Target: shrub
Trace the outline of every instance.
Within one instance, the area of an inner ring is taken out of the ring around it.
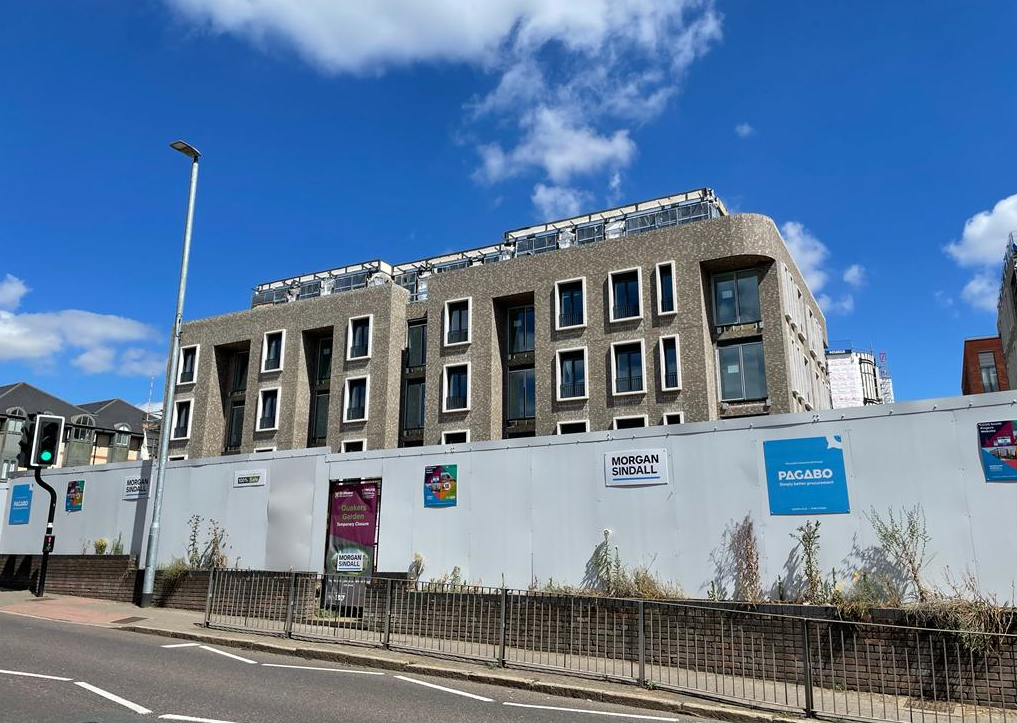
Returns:
[[[109,544],[108,539],[100,537],[95,540],[93,544],[94,551],[96,555],[104,555],[106,551]]]
[[[122,537],[122,533],[118,533],[116,540],[112,544],[110,551],[110,555],[120,556],[124,554],[124,547]]]
[[[918,602],[926,602],[930,596],[930,591],[924,581],[924,570],[933,557],[926,551],[931,538],[927,531],[925,515],[920,504],[912,508],[903,507],[896,513],[892,508],[888,509],[885,521],[873,507],[866,515],[883,549],[891,558],[897,567],[906,575]]]
[[[754,525],[751,516],[747,515],[744,519],[737,523],[729,532],[729,548],[734,567],[735,599],[756,603],[762,599],[760,579],[758,544],[754,529]]]
[[[820,522],[816,521],[807,521],[797,528],[797,534],[791,532],[791,537],[797,541],[802,552],[802,558],[804,570],[805,586],[804,595],[801,596],[803,601],[809,604],[824,604],[829,601],[831,591],[824,582],[820,570],[819,556]]]

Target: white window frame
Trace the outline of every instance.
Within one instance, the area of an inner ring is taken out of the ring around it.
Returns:
[[[255,421],[255,432],[278,431],[279,427],[282,397],[281,389],[278,385],[273,387],[267,387],[259,389]],[[262,415],[264,394],[270,391],[276,391],[275,427],[260,427]]]
[[[679,334],[661,336],[658,343],[659,370],[661,389],[663,391],[680,391],[682,388],[682,373],[681,354]],[[677,386],[669,387],[666,382],[666,369],[664,349],[664,341],[674,339],[676,350],[676,355],[678,382]]]
[[[448,413],[452,414],[465,412],[469,412],[471,408],[472,384],[472,363],[468,360],[466,361],[449,363],[444,365],[442,370],[441,403],[442,413]],[[463,408],[447,409],[448,391],[448,369],[454,367],[461,367],[466,366],[467,380],[467,385],[466,406]]]
[[[178,366],[176,382],[177,386],[195,384],[197,380],[200,358],[200,344],[181,347],[178,362]],[[184,356],[184,352],[190,349],[195,349],[194,370],[194,378],[188,382],[181,381],[183,369]]]
[[[170,432],[171,436],[170,439],[175,441],[182,440],[189,440],[191,435],[194,413],[194,399],[179,399],[174,401],[174,407],[171,422]],[[185,437],[174,436],[176,431],[179,408],[180,404],[188,404],[188,409],[187,432]]]
[[[343,410],[342,417],[342,423],[360,423],[369,421],[370,397],[371,390],[370,379],[370,374],[362,375],[347,377],[344,382],[343,392],[342,407]],[[350,385],[350,381],[365,380],[365,402],[364,417],[357,419],[348,419]]]
[[[188,455],[186,453],[178,455],[169,455],[167,458],[167,462],[181,461],[185,461],[188,459]]]
[[[677,298],[676,275],[676,263],[672,260],[660,262],[655,265],[655,274],[657,290],[657,316],[673,316],[677,314]],[[661,303],[662,301],[662,294],[660,270],[661,266],[671,266],[671,274],[672,300],[675,308],[671,311],[663,311]]]
[[[555,323],[554,327],[556,331],[580,329],[587,327],[588,319],[589,297],[587,291],[586,276],[556,281],[555,284],[554,298],[555,310],[554,315]],[[565,284],[575,283],[576,281],[581,283],[583,302],[583,310],[582,323],[578,325],[560,326],[561,306],[560,287]]]
[[[351,317],[348,321],[347,328],[346,361],[357,361],[370,359],[373,351],[373,333],[374,329],[373,320],[373,314],[368,314],[355,317]],[[353,323],[367,318],[369,328],[367,350],[366,356],[352,357],[351,352],[353,344]]]
[[[665,412],[662,414],[661,421],[661,425],[667,425],[666,417],[671,416],[677,415],[679,418],[678,424],[684,424],[684,410],[676,410],[678,411]]]
[[[286,329],[278,329],[265,332],[263,336],[263,340],[261,352],[261,373],[273,373],[280,372],[284,369],[285,355]],[[275,369],[266,369],[265,364],[267,360],[267,346],[268,336],[274,334],[281,334],[279,367]]]
[[[646,394],[647,392],[645,340],[641,338],[624,341],[613,342],[611,345],[611,355],[610,364],[612,396],[630,396]],[[617,389],[617,368],[616,347],[630,345],[639,343],[641,354],[641,377],[643,381],[643,389],[638,391],[620,392]]]
[[[626,415],[613,417],[612,424],[612,430],[618,430],[617,422],[621,420],[638,419],[642,419],[644,423],[643,428],[647,427],[649,426],[647,414],[640,414],[636,415]]]
[[[444,347],[452,347],[468,345],[472,342],[472,324],[473,320],[472,301],[472,297],[465,297],[461,298],[447,300],[444,305],[443,316],[443,335],[442,339]],[[448,336],[450,332],[450,321],[449,308],[451,304],[455,304],[464,301],[467,303],[467,313],[468,317],[467,332],[467,340],[460,342],[448,342]]]
[[[258,447],[254,448],[253,453],[256,454],[265,453],[269,453],[277,451],[277,446],[269,446],[267,447]]]
[[[343,440],[341,443],[341,453],[357,453],[355,452],[350,452],[346,449],[348,444],[358,442],[362,444],[362,448],[359,452],[364,452],[368,451],[367,442],[367,438],[358,438],[354,439]]]
[[[563,420],[556,423],[556,435],[562,435],[562,431],[561,428],[563,424],[584,424],[585,428],[583,433],[588,433],[590,430],[590,424],[588,419],[581,419],[577,420]]]
[[[460,442],[446,442],[446,435],[452,434],[465,433],[466,437],[465,442],[461,443],[469,443],[471,439],[470,429],[458,429],[456,430],[447,430],[442,432],[442,445],[456,444],[460,444]]]
[[[641,267],[630,268],[613,270],[608,273],[609,312],[609,319],[610,323],[636,321],[643,318],[644,310],[642,279],[642,271]],[[637,272],[637,281],[639,312],[639,316],[616,318],[614,314],[615,306],[613,276],[634,271]]]
[[[589,366],[588,351],[586,346],[560,349],[556,350],[555,363],[555,397],[556,401],[563,402],[580,401],[589,399]],[[561,355],[565,353],[575,352],[582,351],[585,371],[584,388],[585,392],[583,396],[567,397],[561,397],[562,376],[561,369]]]

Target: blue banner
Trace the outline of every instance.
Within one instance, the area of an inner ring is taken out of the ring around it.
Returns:
[[[32,484],[17,484],[12,486],[11,495],[11,501],[8,522],[9,525],[19,525],[28,524],[30,520],[31,505],[32,499]]]
[[[773,515],[847,514],[850,508],[844,459],[844,449],[841,435],[766,441],[763,446],[770,511]]]

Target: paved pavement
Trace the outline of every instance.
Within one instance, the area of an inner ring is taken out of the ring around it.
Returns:
[[[440,720],[444,723],[483,721],[686,721],[688,716],[599,701],[559,697],[532,689],[512,688],[468,679],[464,666],[449,665],[446,676],[427,675],[441,668],[417,669],[407,660],[395,670],[297,658],[280,652],[242,649],[122,630],[126,618],[148,617],[167,628],[193,625],[201,616],[175,611],[140,610],[132,606],[70,598],[35,601],[16,593],[0,593],[0,614],[0,628],[0,723],[28,721],[35,723],[110,723],[151,719],[203,722],[255,723],[274,721],[347,721]],[[43,618],[52,616],[77,621],[72,623]]]

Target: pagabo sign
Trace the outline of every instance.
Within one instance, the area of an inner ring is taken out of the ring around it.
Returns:
[[[642,449],[636,450],[610,452],[605,454],[605,480],[607,486],[628,486],[665,485],[669,483],[668,453],[666,449]]]

